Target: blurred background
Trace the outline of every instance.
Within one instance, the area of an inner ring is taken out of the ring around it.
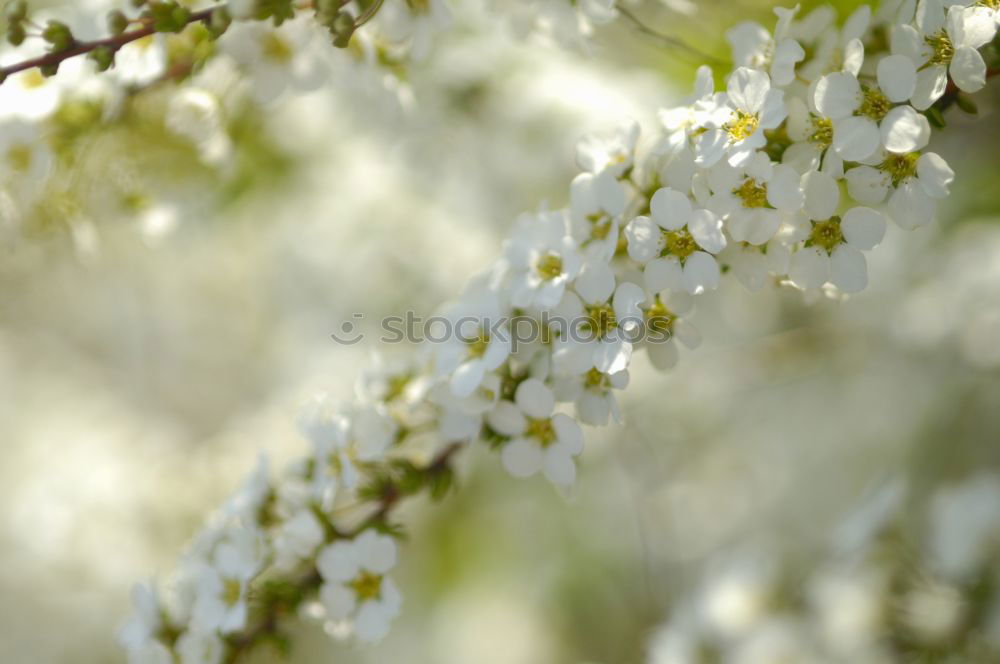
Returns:
[[[688,95],[697,58],[636,31],[625,19],[599,28],[583,48],[496,18],[502,3],[460,1],[423,62],[401,74],[360,64],[323,44],[312,53],[331,74],[319,88],[258,101],[238,67],[221,57],[194,78],[219,99],[221,147],[170,125],[170,82],[129,96],[119,117],[103,123],[91,97],[67,94],[46,126],[60,150],[60,171],[30,205],[18,199],[26,187],[5,188],[0,202],[0,662],[121,662],[114,640],[133,582],[167,571],[201,522],[266,450],[278,464],[305,449],[293,428],[297,407],[317,389],[348,396],[374,345],[337,346],[328,335],[358,311],[371,331],[385,315],[432,311],[493,258],[518,211],[567,203],[576,138],[633,117],[653,128],[656,110]],[[894,229],[871,258],[871,289],[847,302],[803,302],[799,293],[776,289],[750,294],[733,281],[705,298],[694,319],[707,342],[667,376],[639,364],[623,402],[627,425],[590,432],[576,489],[564,496],[542,481],[509,478],[484,446],[462,459],[460,490],[439,505],[413,504],[403,511],[409,532],[396,578],[405,595],[403,614],[386,640],[370,650],[332,644],[316,626],[304,625],[291,661],[519,664],[643,662],[649,637],[719,553],[764,545],[804,559],[828,544],[830,531],[878,483],[904,475],[916,497],[976,469],[1000,468],[1000,163],[996,159],[999,91],[978,94],[979,118],[953,111],[932,145],[958,172],[952,194],[933,225],[908,234]],[[770,0],[663,0],[633,6],[649,25],[727,60],[723,32],[739,18],[773,24]],[[64,4],[82,20],[96,22],[101,2]],[[842,15],[861,3],[835,2]]]

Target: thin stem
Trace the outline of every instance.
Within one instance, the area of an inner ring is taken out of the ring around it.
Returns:
[[[98,48],[104,47],[116,52],[124,46],[130,43],[152,35],[156,32],[152,24],[149,23],[143,27],[114,36],[102,39],[75,42],[70,48],[35,58],[30,59],[0,68],[0,80],[5,79],[12,74],[34,68],[57,66],[68,59],[91,52]],[[226,5],[216,5],[218,6],[191,13],[184,25],[207,21],[215,10]]]
[[[638,31],[655,38],[671,46],[679,48],[709,63],[717,66],[721,66],[725,64],[721,60],[690,45],[678,38],[662,33],[651,28],[631,11],[631,10],[619,3],[616,3],[615,7],[619,13],[632,23]]]
[[[383,0],[375,0],[359,18],[355,22],[355,30],[365,24],[375,16],[383,4]]]

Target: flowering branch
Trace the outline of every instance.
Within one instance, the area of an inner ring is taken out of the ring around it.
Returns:
[[[67,48],[50,52],[42,56],[25,60],[0,68],[0,83],[13,74],[30,69],[38,68],[44,72],[55,73],[65,60],[75,57],[96,52],[114,54],[125,45],[162,31],[151,19],[142,19],[143,27],[106,38],[90,41],[78,41],[70,39]],[[224,11],[224,6],[190,13],[177,22],[175,32],[191,24],[201,22],[209,25],[214,14],[220,15],[216,12]]]
[[[315,565],[308,565],[298,578],[289,582],[288,587],[297,590],[292,594],[277,592],[266,593],[260,608],[257,620],[240,633],[230,636],[226,641],[228,652],[223,661],[227,664],[236,664],[264,639],[280,643],[279,634],[280,620],[283,616],[292,615],[306,596],[319,588],[323,581],[322,576]],[[334,540],[351,540],[367,530],[386,526],[390,514],[403,498],[413,493],[408,488],[397,481],[391,480],[379,488],[381,496],[377,498],[375,511],[358,525],[349,530],[339,530],[331,524],[327,524]],[[452,459],[463,446],[453,443],[441,451],[425,466],[417,471],[427,482],[445,475],[450,476]]]
[[[499,453],[501,464],[516,478],[541,474],[558,487],[572,486],[584,441],[581,425],[603,426],[620,419],[616,394],[629,383],[629,366],[643,349],[660,370],[676,364],[680,346],[696,349],[701,337],[685,316],[697,298],[718,287],[724,274],[734,276],[752,291],[772,283],[835,298],[864,291],[868,282],[866,254],[881,244],[889,221],[908,229],[931,223],[937,199],[945,198],[955,174],[941,156],[926,150],[931,136],[930,110],[941,104],[949,79],[964,93],[983,88],[989,69],[982,55],[997,33],[995,7],[957,5],[914,13],[912,3],[889,2],[876,17],[864,6],[841,27],[796,21],[796,10],[779,10],[775,33],[745,22],[729,33],[736,67],[718,92],[710,68],[699,68],[694,94],[684,105],[660,111],[661,130],[648,145],[639,145],[639,126],[631,123],[608,136],[589,136],[577,147],[581,171],[570,184],[570,207],[521,215],[498,260],[442,312],[452,333],[398,364],[378,365],[361,377],[356,401],[342,405],[319,399],[304,412],[300,425],[312,448],[273,481],[263,465],[196,539],[161,598],[151,585],[136,590],[136,612],[121,640],[136,662],[234,662],[263,639],[280,643],[279,619],[301,608],[365,642],[381,639],[400,610],[401,596],[388,574],[396,564],[398,531],[388,518],[401,499],[426,491],[440,498],[452,483],[451,458],[464,446],[481,442]],[[416,463],[413,440],[426,435],[441,449],[427,465]],[[342,524],[342,515],[362,505],[374,510],[352,526]],[[891,33],[893,49],[873,36]]]

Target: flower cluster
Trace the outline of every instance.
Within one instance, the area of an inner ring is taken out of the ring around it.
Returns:
[[[775,557],[744,553],[718,561],[713,574],[693,597],[674,606],[670,619],[651,640],[649,664],[694,664],[707,661],[734,662],[806,661],[820,663],[830,662],[995,661],[1000,655],[1000,595],[997,591],[995,561],[1000,552],[1000,477],[984,472],[938,490],[924,508],[924,521],[915,540],[902,517],[903,483],[884,485],[866,506],[843,523],[830,555],[801,569],[791,561],[779,567]]]
[[[466,445],[481,442],[496,450],[505,469],[517,478],[541,474],[560,488],[575,482],[576,460],[584,448],[581,424],[601,426],[620,419],[616,393],[628,385],[631,362],[643,350],[663,370],[677,363],[680,345],[693,350],[701,338],[686,317],[694,302],[730,272],[752,290],[768,282],[831,295],[860,292],[867,286],[866,256],[882,241],[888,221],[909,229],[931,221],[935,201],[945,196],[954,174],[941,157],[925,150],[941,109],[984,83],[986,72],[978,50],[996,35],[995,9],[928,0],[917,16],[911,2],[890,2],[876,15],[863,6],[839,28],[826,11],[800,18],[795,10],[779,10],[775,33],[747,23],[730,32],[737,66],[718,91],[709,68],[699,69],[695,93],[685,105],[660,112],[662,131],[642,145],[637,124],[580,141],[577,156],[581,172],[571,182],[568,207],[521,215],[499,258],[442,312],[460,333],[445,343],[429,343],[409,361],[379,364],[361,379],[356,402],[341,405],[321,398],[304,411],[301,426],[311,452],[273,480],[262,468],[199,538],[162,595],[142,586],[137,592],[137,614],[123,638],[134,662],[216,663],[233,660],[258,641],[281,637],[278,616],[296,612],[320,619],[332,634],[380,639],[402,601],[387,575],[397,558],[391,510],[400,499],[425,491],[440,498],[452,483],[451,457]],[[495,321],[522,319],[542,327],[531,343],[515,346]],[[661,331],[659,338],[635,334],[642,325]],[[545,320],[573,321],[574,333],[552,324]],[[438,448],[429,460],[421,457],[430,443]]]

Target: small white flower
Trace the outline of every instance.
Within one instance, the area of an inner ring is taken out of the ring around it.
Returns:
[[[399,612],[402,602],[400,593],[387,574],[396,564],[397,556],[396,543],[392,538],[368,529],[351,541],[337,541],[324,548],[317,556],[316,565],[324,581],[320,589],[320,600],[329,618],[336,620],[352,619],[354,631],[359,639],[366,642],[377,642],[388,633],[391,622]]]
[[[509,280],[510,302],[513,307],[550,309],[560,301],[569,282],[576,277],[582,266],[582,260],[575,241],[569,232],[567,221],[563,214],[557,212],[521,216],[512,238],[505,243],[505,263],[501,265],[501,274]]]
[[[879,86],[862,86],[853,74],[841,72],[826,75],[818,80],[814,90],[813,101],[818,112],[832,122],[832,147],[847,161],[861,161],[868,158],[882,146],[890,152],[903,153],[919,150],[927,145],[930,135],[930,126],[927,118],[917,112],[909,105],[893,106],[893,102],[907,99],[912,93],[916,77],[916,71],[913,61],[903,56],[891,56],[879,62]]]
[[[398,427],[395,421],[381,406],[373,404],[354,404],[337,407],[325,396],[319,395],[313,399],[300,415],[299,424],[303,433],[313,445],[315,460],[314,486],[316,495],[326,509],[330,506],[339,481],[349,488],[356,486],[359,476],[355,463],[380,459],[395,439]]]
[[[726,154],[731,165],[738,166],[746,162],[756,150],[764,146],[766,142],[764,131],[778,127],[787,115],[783,91],[772,87],[768,74],[741,66],[733,72],[728,81],[725,103],[719,105],[708,124],[708,129],[695,139],[696,161],[702,167],[710,167]]]
[[[528,477],[542,471],[549,480],[559,486],[569,486],[575,481],[576,469],[574,458],[583,451],[583,434],[578,424],[570,417],[561,413],[554,413],[555,398],[551,390],[540,380],[531,378],[522,382],[516,390],[514,402],[502,401],[488,415],[487,419],[494,431],[511,438],[502,448],[501,459],[505,468],[515,477]]]
[[[250,582],[262,567],[264,563],[263,537],[259,532],[245,527],[228,531],[226,538],[215,546],[211,563],[204,566],[200,574],[196,597],[192,610],[192,623],[199,631],[229,633],[242,629],[246,623],[248,608],[247,599]]]
[[[564,374],[582,374],[593,368],[606,373],[616,373],[628,367],[633,349],[628,329],[634,321],[634,312],[627,307],[628,296],[624,293],[639,287],[626,282],[616,286],[614,274],[608,265],[601,261],[590,261],[574,283],[575,292],[569,291],[554,311],[553,328],[558,337],[553,342],[552,362],[554,372]]]
[[[620,177],[633,166],[636,146],[640,130],[639,124],[633,121],[616,128],[613,132],[606,134],[596,133],[588,134],[579,140],[576,146],[576,159],[579,166],[585,171],[594,175],[608,171],[615,177]]]
[[[649,292],[637,293],[637,306],[644,321],[644,332],[642,345],[646,350],[652,365],[660,371],[666,371],[674,367],[679,360],[678,342],[692,351],[701,344],[701,335],[693,325],[682,317],[690,313],[693,308],[693,297],[682,291]]]
[[[23,194],[23,188],[27,187],[33,190],[38,190],[52,168],[54,158],[45,138],[36,124],[20,120],[0,121],[0,181],[6,182],[16,179],[19,184],[18,188]]]
[[[774,37],[762,26],[752,21],[743,22],[726,32],[726,38],[731,47],[734,65],[769,71],[773,84],[785,87],[795,79],[795,65],[804,59],[805,52],[797,41],[786,36],[788,24],[798,9],[797,7],[782,16]]]
[[[279,569],[290,569],[311,555],[324,540],[324,533],[322,525],[310,508],[303,508],[281,524],[276,530],[273,536],[273,544],[275,559],[275,566]]]
[[[936,200],[945,198],[948,193],[948,188],[954,178],[954,173],[945,160],[935,153],[928,152],[921,155],[916,153],[902,154],[884,154],[875,166],[863,165],[848,170],[845,175],[849,195],[863,205],[872,206],[880,204],[888,198],[887,210],[891,219],[903,229],[913,229],[930,223],[935,213]]]
[[[273,103],[291,90],[308,91],[318,88],[328,77],[327,61],[316,51],[328,47],[328,38],[316,21],[302,13],[295,18],[284,22],[280,27],[274,27],[255,21],[240,26],[240,30],[230,30],[220,37],[217,43],[221,51],[239,63],[252,81],[250,89],[256,101],[263,104]]]
[[[799,210],[803,203],[801,177],[795,169],[785,164],[773,164],[765,154],[757,153],[748,163],[746,169],[734,169],[723,163],[718,164],[710,170],[708,182],[713,194],[708,203],[710,209],[725,218],[725,226],[733,240],[758,245],[764,245],[777,233],[783,218]]]
[[[626,389],[629,381],[628,369],[609,374],[592,367],[585,373],[572,376],[555,376],[553,386],[553,391],[560,402],[574,402],[576,415],[581,422],[594,426],[606,426],[609,420],[617,424],[622,421],[621,414],[614,391]]]
[[[789,266],[789,279],[802,289],[815,289],[829,282],[847,293],[858,293],[867,286],[867,263],[861,251],[871,250],[880,243],[884,235],[886,222],[881,213],[866,207],[853,207],[841,217],[833,216],[839,203],[839,192],[833,179],[823,173],[813,172],[807,176],[805,212],[811,221],[801,230],[806,244],[792,255]]]
[[[666,288],[683,288],[694,295],[718,287],[720,271],[714,256],[726,246],[722,220],[712,211],[705,209],[695,209],[687,195],[664,186],[655,192],[650,201],[651,217],[641,216],[631,220],[625,231],[629,256],[644,267],[644,275],[647,289],[657,291]]]
[[[913,44],[912,36],[907,40],[910,45],[909,50],[918,50],[914,55],[924,63],[917,77],[917,86],[911,102],[917,109],[924,110],[929,107],[943,95],[947,87],[948,74],[959,89],[966,92],[976,92],[986,84],[986,65],[978,49],[993,40],[997,27],[993,12],[985,7],[963,7],[955,4],[948,8],[947,15],[942,14],[940,4],[929,3],[925,11],[921,12],[920,31],[924,44]]]
[[[502,317],[499,298],[495,292],[482,283],[474,282],[459,299],[456,303],[447,309],[443,316],[449,323],[450,330],[440,330],[446,338],[439,342],[433,332],[429,331],[430,343],[434,352],[436,368],[440,376],[447,377],[453,394],[460,398],[470,397],[480,386],[486,374],[500,366],[507,358],[510,352],[510,335],[506,325],[500,326]]]
[[[163,611],[157,591],[152,582],[136,583],[131,590],[133,613],[118,633],[118,640],[128,651],[136,651],[147,647],[154,639],[163,626]]]

